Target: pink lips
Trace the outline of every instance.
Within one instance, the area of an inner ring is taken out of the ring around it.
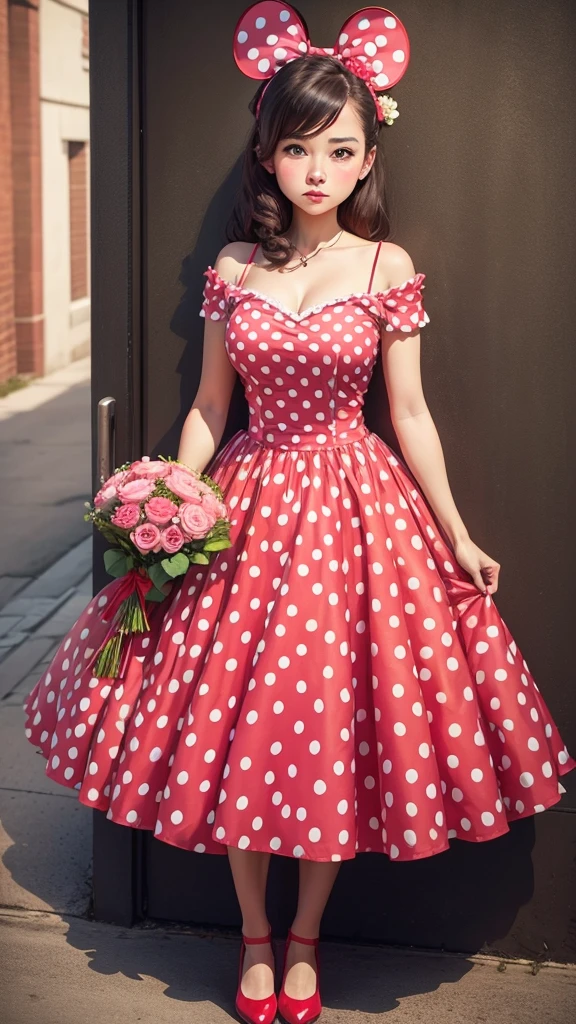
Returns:
[[[306,193],[305,194],[305,195],[311,198],[323,198],[327,197],[327,195],[323,193],[314,191],[310,191]]]

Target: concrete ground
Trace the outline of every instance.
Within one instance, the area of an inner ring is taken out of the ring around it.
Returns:
[[[83,497],[89,492],[89,391],[80,366],[0,400],[0,454],[10,493],[4,488],[0,499],[10,527],[0,538],[0,1003],[1,1024],[76,1024],[79,1018],[94,1024],[145,1022],[152,1024],[214,1024],[233,1019],[239,945],[237,935],[149,924],[127,929],[90,921],[92,811],[78,803],[74,792],[51,782],[44,773],[45,761],[24,738],[22,703],[91,594],[91,542],[81,518]],[[321,989],[325,1005],[320,1024],[358,1024],[389,1019],[400,1024],[492,1024],[567,1024],[576,1018],[576,966],[501,961],[489,956],[465,956],[382,947],[323,942],[321,948]],[[29,505],[26,519],[17,515],[22,493]],[[42,544],[26,544],[41,531]],[[277,943],[277,964],[282,954],[282,942]],[[58,472],[59,491],[53,487]]]
[[[123,928],[93,923],[76,917],[12,911],[0,913],[0,962],[3,968],[3,1024],[77,1024],[79,1019],[88,1019],[91,1024],[129,1024],[140,1021],[155,1024],[218,1024],[235,1019],[234,1000],[239,945],[237,937],[159,928]],[[361,1024],[389,1020],[399,1024],[522,1024],[568,1024],[575,1019],[576,968],[545,965],[534,975],[529,965],[515,962],[502,969],[496,959],[417,953],[388,948],[323,942],[321,988],[324,1005],[320,1024]],[[276,965],[281,962],[282,942],[276,944]]]
[[[2,482],[1,505],[3,529],[0,533],[0,606],[79,541],[90,536],[91,526],[83,521],[83,503],[91,493],[89,358],[84,358],[55,373],[31,382],[28,386],[0,400],[0,478]]]

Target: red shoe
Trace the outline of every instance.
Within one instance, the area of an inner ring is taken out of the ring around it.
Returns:
[[[319,958],[318,949],[319,939],[305,938],[297,935],[289,929],[285,947],[282,985],[278,999],[278,1010],[286,1024],[311,1024],[319,1018],[322,1008],[319,989]],[[316,946],[316,954],[317,974],[316,989],[313,995],[306,999],[296,999],[287,995],[284,987],[288,947],[291,940]]]
[[[271,929],[266,936],[254,938],[247,937],[242,933],[242,938],[236,999],[236,1009],[239,1015],[246,1024],[272,1024],[277,1014],[277,999],[274,991],[271,996],[261,999],[253,999],[246,996],[241,989],[242,974],[246,945],[271,942]]]

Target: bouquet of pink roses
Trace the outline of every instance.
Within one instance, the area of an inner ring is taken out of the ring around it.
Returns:
[[[106,610],[106,620],[113,619],[111,629],[97,656],[94,673],[96,677],[115,678],[124,674],[133,635],[150,629],[144,601],[162,601],[165,596],[162,589],[166,583],[186,573],[191,563],[208,564],[213,553],[231,546],[229,534],[231,526],[221,490],[215,481],[175,460],[161,458],[153,461],[145,455],[141,460],[121,466],[101,487],[84,517],[95,525],[113,546],[103,554],[107,573],[122,580]]]

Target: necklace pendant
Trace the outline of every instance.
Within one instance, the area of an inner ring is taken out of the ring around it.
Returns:
[[[305,268],[308,265],[307,260],[303,259],[302,260],[302,264]]]

